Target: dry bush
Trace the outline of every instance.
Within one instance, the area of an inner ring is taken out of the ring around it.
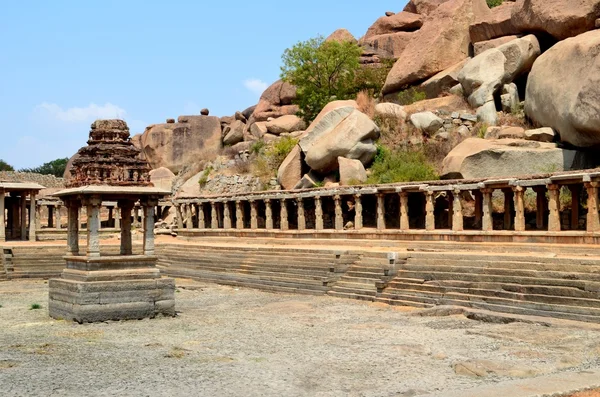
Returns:
[[[444,141],[428,140],[424,145],[424,152],[429,162],[435,167],[437,172],[441,173],[443,161],[453,149],[466,139],[470,138],[470,136],[463,136],[455,132],[449,134],[449,139]],[[474,128],[473,132],[477,131]]]
[[[245,161],[239,158],[236,158],[234,164],[233,169],[236,174],[248,174],[251,172],[252,168],[250,161]]]
[[[223,148],[223,156],[225,156],[230,159],[234,159],[235,157],[238,153],[237,149],[236,151],[232,146],[227,146]]]
[[[527,118],[525,114],[524,109],[521,105],[509,113],[499,112],[498,125],[501,125],[521,127],[525,129],[530,129],[534,128],[534,127]]]
[[[372,95],[370,91],[366,90],[362,90],[357,94],[356,101],[358,105],[358,109],[363,113],[367,115],[373,120],[375,113],[375,100]]]

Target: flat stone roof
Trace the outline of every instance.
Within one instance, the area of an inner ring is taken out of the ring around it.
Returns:
[[[154,187],[121,186],[90,185],[89,186],[70,188],[54,193],[50,196],[63,197],[81,195],[122,196],[164,196],[172,194],[167,190]]]
[[[0,189],[7,191],[25,191],[34,190],[38,191],[46,188],[39,184],[31,182],[6,182],[0,181]]]

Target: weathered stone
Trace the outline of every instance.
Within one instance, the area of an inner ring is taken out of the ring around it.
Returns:
[[[231,146],[243,141],[244,137],[244,133],[245,125],[241,120],[236,120],[228,127],[229,129],[223,140],[223,144]]]
[[[293,190],[300,189],[307,189],[316,187],[319,180],[313,173],[309,173],[304,175],[298,183],[294,186]]]
[[[500,5],[491,9],[491,13],[484,18],[476,21],[470,25],[469,30],[470,38],[472,43],[490,40],[499,37],[519,34],[521,32],[512,24],[512,11],[515,6],[515,3],[507,1]]]
[[[377,53],[381,58],[390,59],[398,59],[415,36],[416,38],[416,32],[396,32],[394,33],[389,33],[371,36],[361,39],[361,44],[365,51]]]
[[[496,48],[504,44],[508,43],[521,37],[522,36],[516,35],[509,36],[505,36],[490,40],[478,42],[473,44],[474,50],[474,56],[477,56],[486,51],[493,48]]]
[[[243,113],[237,110],[234,116],[235,120],[236,120],[240,121],[244,123],[248,120],[247,119]]]
[[[449,90],[460,82],[458,80],[458,75],[464,66],[470,58],[467,58],[445,70],[438,73],[423,83],[421,85],[421,89],[424,91],[428,98],[435,98],[444,92]]]
[[[256,139],[261,139],[268,131],[266,125],[267,122],[257,122],[253,124],[252,124],[250,128],[250,132],[252,136]]]
[[[404,106],[405,112],[410,115],[415,113],[429,111],[444,111],[450,113],[454,111],[459,111],[469,107],[461,96],[450,95],[416,102],[410,105]]]
[[[294,188],[298,184],[302,177],[302,153],[300,146],[296,145],[282,163],[277,172],[277,181],[284,189],[289,190]]]
[[[520,32],[546,32],[558,40],[563,40],[570,37],[576,36],[585,32],[595,29],[595,22],[600,14],[600,2],[597,0],[575,0],[571,1],[557,0],[528,0],[517,2],[512,11],[512,23]]]
[[[266,89],[261,96],[257,105],[253,112],[251,117],[248,118],[248,124],[251,124],[257,121],[266,121],[270,116],[275,118],[287,115],[292,115],[297,113],[299,109],[297,105],[293,105],[292,102],[296,97],[296,88],[288,83],[278,80]]]
[[[200,114],[204,116],[208,116],[209,114],[209,109],[205,108],[203,109],[201,109]]]
[[[525,139],[534,141],[543,142],[553,142],[556,136],[555,132],[552,128],[544,127],[545,128],[534,129],[525,131]]]
[[[321,121],[324,117],[332,111],[336,109],[346,107],[350,107],[358,110],[358,103],[354,100],[337,100],[328,103],[311,123],[306,130],[307,132],[313,130]]]
[[[439,7],[431,13],[416,36],[412,39],[388,75],[382,91],[386,94],[399,91],[411,84],[422,81],[452,66],[468,57],[470,41],[468,39],[468,33],[469,25],[475,20],[485,17],[491,12],[484,0],[451,0],[439,6]]]
[[[560,135],[560,139],[575,146],[582,147],[594,146],[600,144],[600,83],[600,31],[593,31],[559,42],[537,59],[529,75],[526,92],[525,109],[526,114],[539,125],[552,128]]]
[[[513,177],[521,175],[536,174],[552,171],[567,171],[573,168],[577,152],[558,148],[553,144],[508,139],[500,140],[488,140],[477,138],[469,138],[461,143],[451,151],[442,163],[442,177],[446,179],[470,179],[496,177]]]
[[[406,120],[407,115],[402,106],[389,102],[384,103],[380,103],[375,106],[375,115],[394,118],[401,120]]]
[[[405,32],[412,32],[421,28],[423,24],[423,17],[417,14],[408,12],[401,12],[390,16],[384,16],[378,19],[367,31],[363,39],[367,39],[372,37],[390,33]]]
[[[256,108],[256,105],[249,107],[241,112],[242,114],[245,118],[247,120],[250,118]]]
[[[335,31],[329,36],[325,39],[326,42],[331,41],[336,41],[341,43],[346,42],[357,43],[357,41],[355,37],[346,29],[341,28]]]
[[[518,107],[520,103],[518,89],[515,83],[511,83],[503,86],[502,91],[501,100],[502,110],[507,113],[514,112]]]
[[[476,108],[482,106],[487,102],[494,100],[494,94],[500,90],[503,84],[509,83],[522,74],[528,72],[536,59],[540,54],[539,42],[535,36],[531,35],[510,42],[493,49],[488,50],[468,61],[459,74],[458,79],[461,83],[470,105]]]
[[[266,123],[267,132],[277,135],[284,133],[289,133],[294,131],[303,130],[306,128],[306,123],[302,119],[297,116],[293,115],[286,115],[273,120]]]
[[[154,186],[163,189],[170,191],[172,187],[173,182],[176,178],[175,174],[167,168],[163,167],[156,169],[149,171],[150,180]]]
[[[498,121],[498,116],[495,104],[493,100],[484,104],[477,109],[477,117],[479,121],[491,126],[497,125]]]
[[[340,177],[340,185],[350,185],[362,183],[366,182],[367,176],[364,166],[361,161],[357,160],[353,160],[342,157],[338,157],[338,162]]]
[[[166,119],[166,123],[171,124],[175,123],[175,119],[171,118],[167,118],[169,119]]]
[[[391,11],[387,11],[386,10],[385,15],[389,17],[390,16],[396,15],[395,14],[395,13]]]
[[[403,11],[424,15],[426,16],[430,14],[434,11],[441,5],[450,0],[410,0],[405,7]]]
[[[525,139],[525,130],[521,127],[506,126],[498,127],[494,126],[492,127],[488,127],[485,135],[485,139]]]
[[[431,112],[423,112],[419,113],[411,114],[410,119],[411,123],[418,129],[428,134],[433,134],[441,128],[443,124],[443,120]]]

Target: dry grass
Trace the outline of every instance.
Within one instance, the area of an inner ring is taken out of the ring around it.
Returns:
[[[523,109],[517,109],[513,112],[509,113],[499,112],[498,123],[499,126],[511,126],[520,127],[526,129],[530,129],[534,128],[534,127],[525,116]]]
[[[375,114],[375,100],[369,91],[365,90],[362,90],[357,94],[356,101],[358,105],[358,109],[363,113],[368,115],[372,120]]]

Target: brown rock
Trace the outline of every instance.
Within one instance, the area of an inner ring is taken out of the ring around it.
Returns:
[[[512,2],[505,2],[501,5],[493,8],[488,16],[480,20],[475,21],[469,28],[469,32],[472,43],[476,43],[481,41],[485,41],[499,37],[519,34],[519,30],[512,24],[512,11],[516,4]]]
[[[377,54],[379,58],[390,59],[398,59],[409,44],[411,39],[415,37],[416,33],[408,32],[399,32],[397,33],[393,33],[377,35],[362,39],[361,43],[367,54]]]
[[[169,124],[159,124],[148,127],[141,137],[142,148],[153,169],[163,167],[169,168],[172,172],[177,173],[187,164],[196,163],[201,160],[212,160],[218,155],[221,149],[221,125],[219,117],[209,116],[179,116],[179,123]]]
[[[345,42],[357,43],[357,41],[355,37],[346,29],[341,28],[337,30],[330,35],[330,36],[325,39],[326,42],[330,41]]]
[[[223,144],[231,146],[243,141],[244,135],[245,124],[240,120],[236,120],[228,127],[229,130],[223,139]]]
[[[322,119],[326,114],[338,108],[345,107],[352,107],[358,110],[358,103],[354,100],[338,100],[330,102],[326,105],[312,122],[308,128],[307,127],[307,132],[313,129]]]
[[[278,169],[277,178],[279,184],[286,190],[292,190],[299,183],[302,177],[302,160],[300,147],[297,144],[286,158]]]
[[[497,127],[493,126],[488,128],[485,135],[485,139],[525,139],[525,131],[522,127],[506,126]]]
[[[495,39],[474,43],[474,56],[476,56],[487,50],[498,47],[509,42],[517,39],[522,36],[516,35],[512,35],[510,36],[500,37]]]
[[[360,160],[353,160],[342,157],[338,157],[339,170],[340,176],[340,185],[349,185],[363,183],[367,181],[367,175],[364,166]]]
[[[443,97],[431,99],[429,99],[417,102],[410,105],[404,106],[404,111],[409,115],[420,112],[442,110],[449,112],[460,111],[470,108],[463,98],[453,95]]]
[[[512,24],[521,32],[526,32],[539,31],[546,32],[558,40],[563,40],[569,37],[576,36],[587,31],[595,29],[595,22],[600,14],[600,2],[596,0],[524,0],[516,3],[512,11]]]
[[[303,130],[307,127],[305,121],[294,115],[286,115],[273,120],[266,123],[266,127],[269,133],[277,135],[284,133],[290,133],[296,131]]]
[[[150,171],[150,179],[154,186],[163,189],[171,191],[173,182],[176,178],[175,174],[167,168],[161,167],[162,168],[155,169]]]
[[[233,116],[224,116],[220,118],[220,121],[222,125],[228,125],[232,123],[235,119],[235,117]]]
[[[415,13],[423,15],[428,15],[434,11],[442,4],[450,0],[410,0],[406,6],[405,5],[404,11]]]
[[[406,12],[402,12],[391,16],[385,16],[378,19],[367,31],[364,37],[364,39],[384,34],[403,32],[412,32],[421,28],[423,24],[423,17],[417,14]]]
[[[390,16],[396,15],[395,14],[395,13],[390,11],[386,11],[385,14],[385,15],[389,17]]]
[[[245,123],[247,120],[243,113],[238,111],[237,111],[234,116],[235,120],[241,121],[241,122]]]
[[[250,132],[252,136],[256,139],[261,139],[268,131],[266,126],[266,122],[257,122],[253,124],[252,124],[250,128]]]
[[[288,83],[278,80],[266,89],[261,96],[260,99],[268,102],[273,105],[281,106],[288,105],[292,104],[292,102],[296,97],[296,87]]]
[[[209,109],[205,108],[201,110],[200,113],[200,114],[204,116],[208,116],[209,114]]]
[[[171,118],[167,118],[169,119],[166,119],[166,123],[171,124],[175,123],[175,119]]]
[[[468,57],[470,42],[468,31],[470,25],[473,21],[485,18],[491,12],[484,0],[451,0],[441,5],[429,15],[417,35],[410,42],[388,75],[382,91],[386,94],[399,91],[407,86],[426,79]]]
[[[421,89],[425,92],[428,98],[435,98],[444,92],[448,91],[458,83],[458,75],[469,58],[467,58],[443,71],[438,73],[426,81],[421,85]]]

